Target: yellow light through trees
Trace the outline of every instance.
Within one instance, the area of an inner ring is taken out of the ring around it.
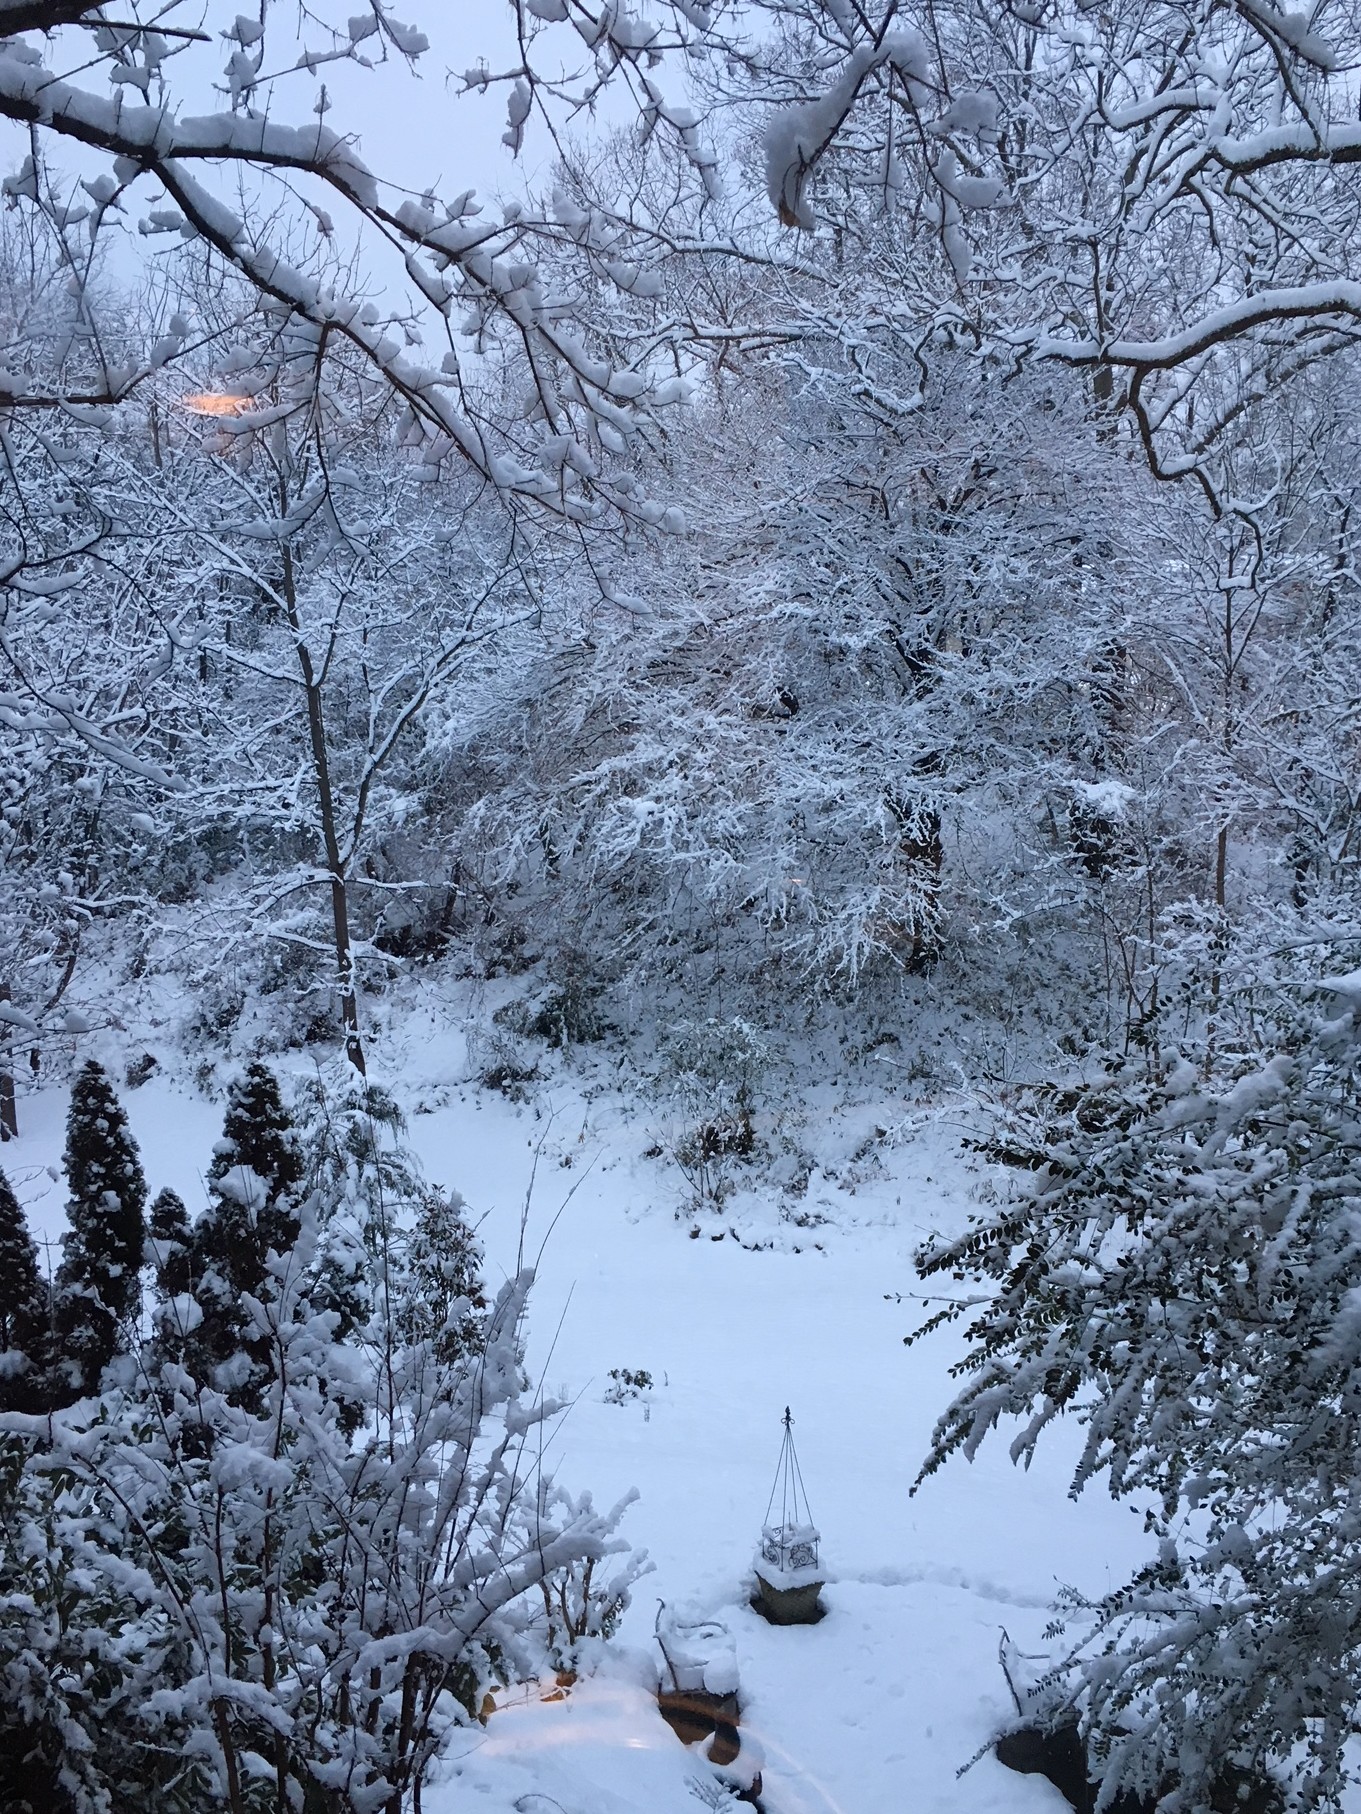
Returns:
[[[239,415],[250,407],[250,398],[216,393],[195,393],[182,399],[184,407],[197,414],[220,417]]]

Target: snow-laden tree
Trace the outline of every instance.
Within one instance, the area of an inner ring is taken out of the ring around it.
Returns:
[[[207,1174],[209,1202],[192,1228],[188,1257],[196,1311],[184,1333],[186,1364],[246,1407],[257,1407],[272,1359],[268,1341],[252,1332],[249,1303],[264,1291],[270,1253],[289,1253],[297,1237],[298,1199],[304,1164],[273,1073],[257,1060],[230,1086],[222,1138],[217,1142]],[[172,1322],[176,1304],[169,1305]]]
[[[693,343],[759,344],[830,334],[856,350],[871,385],[883,354],[903,346],[917,355],[924,380],[940,347],[969,346],[1015,366],[1051,359],[1090,373],[1096,402],[1129,411],[1146,456],[1163,476],[1195,472],[1218,498],[1217,444],[1260,398],[1355,339],[1361,301],[1353,259],[1356,195],[1350,167],[1361,157],[1348,72],[1358,51],[1357,22],[1343,10],[1301,17],[1247,0],[1206,12],[1176,3],[1085,8],[1080,2],[992,10],[969,0],[933,0],[909,13],[895,0],[760,0],[755,6],[659,6],[634,28],[654,67],[645,73],[595,34],[609,9],[584,0],[543,7],[516,2],[528,48],[524,70],[506,70],[511,118],[562,97],[564,84],[534,74],[572,66],[573,38],[596,42],[595,80],[637,84],[646,133],[692,174],[690,207],[711,207],[719,183],[746,204],[761,190],[766,226],[744,205],[696,229],[678,181],[661,208],[635,185],[597,194],[598,216],[569,217],[584,245],[608,224],[639,272],[633,292],[644,295],[679,247],[701,245],[714,266],[731,257],[769,259],[775,308],[738,322],[702,307],[684,321]]]
[[[417,781],[410,780],[410,746],[419,745],[425,716],[508,625],[534,616],[541,579],[536,538],[493,497],[472,485],[441,481],[409,442],[387,394],[295,317],[256,317],[239,340],[228,414],[203,418],[153,465],[126,461],[126,507],[155,556],[155,584],[169,638],[158,716],[173,753],[179,791],[163,798],[157,817],[168,832],[164,881],[172,887],[177,864],[228,879],[201,922],[206,971],[221,970],[224,956],[266,981],[271,966],[303,975],[312,997],[306,1020],[334,1013],[356,1068],[364,1064],[357,967],[386,927],[401,927],[437,877],[423,861]]]
[[[1139,1038],[1193,1037],[1223,988],[1282,945],[1347,934],[1356,924],[1357,902],[1349,804],[1356,790],[1355,712],[1343,673],[1358,624],[1356,509],[1361,466],[1344,399],[1355,359],[1346,355],[1260,407],[1256,435],[1221,450],[1221,469],[1233,486],[1234,505],[1216,514],[1193,489],[1125,490],[1117,535],[1141,564],[1138,586],[1112,649],[1104,690],[1103,769],[1112,786],[1085,800],[1083,911],[1100,922],[1105,957],[1124,997],[1123,1017]]]
[[[52,1311],[50,1288],[41,1273],[36,1245],[9,1179],[0,1171],[0,1409],[30,1411],[41,1408],[44,1372],[50,1356]]]
[[[488,1687],[549,1660],[539,1584],[570,1567],[580,1571],[623,1547],[615,1532],[624,1507],[605,1515],[557,1490],[538,1468],[540,1428],[558,1407],[525,1391],[521,1327],[530,1275],[508,1281],[479,1322],[479,1339],[454,1351],[409,1297],[428,1281],[387,1266],[380,1246],[362,1282],[360,1315],[343,1336],[329,1297],[326,1224],[344,1209],[316,1191],[301,1205],[295,1246],[270,1256],[261,1293],[244,1298],[251,1334],[269,1353],[259,1404],[248,1408],[153,1345],[101,1396],[47,1418],[6,1417],[4,1454],[25,1464],[0,1497],[0,1630],[11,1752],[45,1760],[75,1814],[150,1795],[157,1806],[283,1814],[300,1806],[356,1814],[401,1814],[442,1744],[479,1713]],[[448,1308],[455,1323],[476,1310],[469,1298]]]
[[[52,1385],[58,1396],[96,1392],[108,1362],[134,1344],[141,1312],[141,1271],[144,1257],[146,1187],[138,1151],[122,1107],[101,1065],[91,1058],[81,1068],[74,1083],[68,1118],[64,1162],[70,1196],[66,1207],[70,1226],[62,1241],[62,1257],[54,1284],[56,1331]]]
[[[0,114],[28,129],[32,151],[6,188],[57,239],[80,306],[79,357],[55,385],[14,370],[9,395],[18,409],[114,406],[197,341],[191,316],[177,312],[153,346],[130,353],[86,290],[91,258],[125,217],[152,238],[188,239],[264,298],[352,348],[402,400],[431,460],[464,459],[505,491],[588,521],[606,504],[634,515],[641,501],[622,454],[670,382],[644,336],[624,369],[598,360],[540,266],[564,242],[580,246],[624,313],[657,292],[656,258],[697,242],[714,262],[759,256],[779,265],[820,262],[780,246],[775,222],[838,245],[842,273],[857,214],[910,225],[917,252],[900,287],[863,264],[847,285],[826,267],[816,303],[801,299],[785,331],[837,332],[866,353],[899,337],[924,358],[944,340],[994,349],[1015,362],[1049,358],[1092,371],[1103,397],[1130,409],[1149,454],[1165,472],[1204,470],[1218,437],[1258,395],[1352,339],[1361,305],[1351,258],[1358,144],[1347,72],[1356,52],[1356,25],[1344,11],[1307,19],[1248,0],[1204,14],[1176,3],[988,11],[973,0],[937,0],[908,17],[896,0],[761,0],[753,7],[665,0],[645,13],[604,0],[509,0],[509,53],[493,68],[462,19],[424,22],[468,87],[507,93],[506,145],[518,152],[535,117],[551,132],[594,106],[608,87],[627,92],[642,132],[688,172],[696,206],[760,190],[770,226],[735,235],[727,218],[696,231],[630,184],[590,208],[519,205],[493,218],[460,186],[399,197],[358,156],[351,122],[330,123],[329,68],[427,56],[427,33],[373,0],[356,15],[319,5],[297,20],[273,4],[213,35],[157,16],[107,23],[101,8],[60,0],[8,0]],[[369,304],[348,275],[319,276],[298,244],[299,223],[320,240],[357,238],[392,266],[388,312]],[[510,346],[529,374],[532,408],[508,413],[485,396],[473,347]],[[695,315],[669,324],[668,340],[708,342],[770,327]],[[59,180],[67,149],[97,167],[79,180]],[[743,151],[732,114],[755,118],[759,144]],[[214,87],[214,112],[187,111]]]
[[[244,1290],[263,1282],[264,1255],[271,1249],[283,1251],[290,1247],[297,1229],[290,1199],[303,1177],[303,1163],[290,1117],[284,1107],[275,1075],[267,1066],[255,1060],[229,1091],[222,1138],[216,1144],[207,1177],[215,1227],[199,1224],[206,1251],[222,1258]],[[223,1224],[229,1213],[233,1215],[238,1239]]]
[[[1024,1182],[959,1238],[930,1245],[919,1259],[925,1276],[971,1287],[926,1326],[963,1318],[969,1342],[959,1394],[938,1423],[923,1478],[1017,1418],[1009,1452],[1027,1464],[1055,1419],[1074,1418],[1085,1436],[1071,1486],[1075,1495],[1104,1476],[1109,1491],[1142,1507],[1158,1553],[1141,1571],[1094,1603],[1069,1596],[1077,1642],[1051,1678],[1051,1706],[1075,1705],[1096,1741],[1105,1791],[1154,1792],[1180,1780],[1173,1806],[1203,1807],[1212,1778],[1228,1758],[1283,1775],[1298,1806],[1338,1805],[1352,1768],[1347,1758],[1361,1685],[1361,1558],[1355,1514],[1361,1369],[1357,1307],[1361,1286],[1361,1118],[1357,1095],[1361,986],[1355,973],[1310,986],[1298,970],[1247,994],[1234,1045],[1225,1038],[1210,1068],[1176,1056],[1126,1065],[1095,1084],[1041,1090],[998,1128],[992,1155],[1020,1169]]]
[[[126,910],[140,890],[134,878],[154,824],[148,810],[177,785],[165,765],[163,726],[153,718],[157,676],[166,669],[167,638],[147,581],[146,549],[135,545],[103,437],[70,421],[20,417],[5,423],[0,490],[0,660],[0,917],[5,949],[0,986],[15,1028],[15,1054],[24,1061],[63,1028],[70,1010],[63,1005],[89,931]],[[0,234],[0,288],[17,313],[25,294],[11,233]]]
[[[429,733],[446,766],[445,795],[462,824],[455,848],[486,886],[517,889],[507,909],[586,947],[606,947],[621,927],[638,963],[685,962],[697,947],[737,970],[788,961],[823,979],[854,980],[866,966],[928,962],[954,917],[1003,923],[1063,902],[1083,868],[1081,809],[1087,794],[1127,794],[1126,744],[1112,699],[1138,616],[1155,637],[1169,582],[1125,528],[1144,519],[1146,481],[1101,440],[1073,381],[1004,380],[957,359],[950,395],[891,418],[832,340],[800,370],[758,360],[728,375],[662,450],[672,486],[692,504],[691,531],[618,557],[614,598],[559,586],[546,603],[539,635],[504,639],[490,655],[491,681]]]
[[[462,472],[513,515],[527,501],[578,526],[636,511],[652,522],[665,513],[642,494],[629,448],[643,420],[675,397],[647,372],[615,371],[587,354],[560,301],[538,281],[530,248],[545,227],[511,206],[490,216],[466,186],[443,201],[389,192],[359,161],[353,137],[326,124],[328,67],[415,61],[429,47],[423,34],[376,1],[361,16],[310,9],[300,23],[267,3],[257,21],[171,23],[166,15],[109,23],[101,8],[55,4],[3,8],[0,116],[23,124],[31,153],[10,179],[3,257],[3,506],[0,510],[0,727],[17,741],[0,753],[1,856],[13,876],[14,1025],[27,1035],[48,1030],[90,925],[127,907],[96,858],[112,829],[135,846],[173,829],[158,808],[187,789],[182,760],[201,739],[191,711],[166,732],[161,680],[179,659],[209,663],[177,640],[176,599],[163,599],[165,572],[187,570],[180,550],[166,548],[173,512],[152,523],[122,483],[132,442],[134,468],[160,467],[178,443],[187,368],[206,408],[228,407],[239,450],[276,427],[281,400],[242,354],[266,310],[276,326],[275,367],[296,374],[300,344],[367,376],[360,441],[390,406],[414,482]],[[286,457],[273,485],[225,504],[231,565],[254,586],[261,523],[316,512],[331,480],[324,460],[303,471]],[[315,693],[330,651],[310,619],[291,650],[306,701],[320,819],[328,818]],[[412,701],[387,671],[372,698],[373,767],[385,763],[394,722]],[[375,306],[353,273],[356,235],[369,259],[398,253],[386,309]],[[323,856],[337,914],[355,821],[343,813]],[[348,979],[349,929],[338,919],[339,996],[353,1056],[363,1059]],[[152,294],[138,294],[126,253],[155,248]],[[386,571],[414,575],[413,550],[388,548]],[[429,647],[414,653],[406,678],[432,683]],[[282,124],[283,94],[297,87],[302,125]],[[369,514],[371,527],[393,492],[390,472]],[[198,847],[185,889],[212,868]],[[474,63],[477,47],[454,40],[457,61]],[[316,578],[294,544],[305,584]],[[285,574],[264,581],[287,595]],[[430,540],[432,508],[416,537]],[[58,845],[77,860],[54,865]]]
[[[147,1252],[153,1268],[153,1287],[157,1303],[161,1304],[190,1292],[193,1281],[193,1232],[183,1200],[171,1189],[165,1186],[153,1199],[147,1215]]]
[[[71,414],[98,428],[184,353],[214,342],[218,324],[196,320],[194,305],[170,311],[150,343],[129,343],[122,311],[91,282],[106,244],[132,226],[125,250],[192,245],[208,271],[240,276],[248,310],[260,301],[306,323],[318,337],[348,348],[401,403],[428,464],[465,463],[499,490],[583,523],[639,505],[630,474],[617,485],[614,458],[649,413],[669,400],[645,372],[616,374],[588,355],[559,299],[538,278],[535,246],[561,229],[518,206],[488,211],[460,172],[418,194],[366,168],[355,142],[363,123],[331,124],[330,68],[416,63],[432,49],[427,34],[379,0],[354,11],[325,3],[299,14],[266,0],[252,19],[211,12],[203,21],[173,21],[160,9],[110,22],[102,7],[61,0],[5,0],[0,117],[24,128],[30,153],[4,182],[7,200],[27,211],[54,246],[74,322],[68,355],[58,372],[35,373],[13,360],[1,395],[19,415]],[[513,348],[531,376],[536,406],[510,412],[484,390],[476,347],[492,337]],[[649,61],[631,20],[603,7],[589,35],[594,56],[636,66]],[[482,88],[489,78],[467,18],[445,14],[442,55]],[[318,269],[316,248],[341,254]],[[627,295],[631,278],[621,266],[616,287]],[[358,277],[357,245],[370,276]]]
[[[475,1235],[464,1214],[465,1204],[459,1193],[427,1188],[421,1192],[402,1253],[411,1334],[430,1340],[437,1356],[447,1360],[476,1349],[487,1305],[481,1278],[482,1254]]]

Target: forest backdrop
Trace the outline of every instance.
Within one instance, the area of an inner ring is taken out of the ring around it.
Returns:
[[[1034,1187],[922,1265],[975,1283],[971,1380],[942,1423],[930,1467],[1015,1413],[1035,1419],[1017,1454],[1065,1407],[1093,1430],[1080,1476],[1158,1494],[1159,1564],[1097,1609],[1099,1638],[1071,1689],[1122,1786],[1210,1791],[1204,1730],[1291,1777],[1304,1805],[1340,1794],[1360,1664],[1349,1428],[1354,1386],[1359,798],[1358,382],[1361,18],[1346,4],[928,0],[657,0],[515,0],[493,64],[463,23],[435,41],[382,3],[291,16],[0,0],[0,115],[22,134],[0,232],[0,1019],[0,1125],[16,1127],[24,1072],[48,1076],[147,992],[174,992],[182,1049],[207,1066],[305,1048],[367,1077],[391,991],[440,972],[528,975],[526,1004],[488,1036],[487,1082],[513,1088],[539,1039],[570,1047],[620,1025],[645,1046],[682,993],[692,1016],[686,1074],[711,1088],[686,1156],[703,1200],[750,1150],[748,1071],[775,1039],[832,1012],[910,1052],[917,1020],[947,1027],[953,1059],[912,1073],[996,1107],[991,1149]],[[406,192],[363,163],[362,73],[376,62],[438,69],[450,92],[502,98],[508,152],[536,144],[543,174],[514,195],[479,195],[477,170]],[[404,1355],[414,1399],[377,1398],[369,1438],[429,1405],[430,1342],[382,1301],[348,1310],[307,1363],[330,1420],[318,1467],[347,1466],[336,1347],[364,1327],[371,1353]],[[283,1407],[296,1292],[325,1319],[327,1175],[313,1168],[252,1339]],[[194,1506],[204,1464],[258,1409],[224,1376],[194,1438],[166,1438]],[[359,1807],[401,1804],[388,1762],[338,1739],[317,1781]],[[242,1809],[227,1696],[206,1693],[204,1793]],[[568,1505],[563,1567],[603,1554],[612,1526]],[[265,1770],[282,1809],[311,1768],[302,1740]],[[514,1399],[513,1293],[486,1336]],[[1302,1686],[1288,1660],[1312,1644],[1332,1659]],[[387,1213],[352,1223],[360,1249]]]

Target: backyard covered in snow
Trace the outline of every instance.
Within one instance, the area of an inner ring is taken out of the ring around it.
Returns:
[[[423,1806],[437,1814],[478,1806],[511,1814],[629,1814],[644,1808],[692,1814],[714,1777],[658,1717],[653,1627],[659,1599],[683,1617],[723,1622],[734,1637],[739,1665],[742,1729],[764,1752],[762,1801],[772,1814],[877,1814],[904,1803],[967,1814],[1064,1805],[1043,1778],[1017,1776],[980,1751],[1016,1717],[998,1655],[1002,1634],[1037,1656],[1059,1584],[1098,1593],[1144,1554],[1139,1521],[1101,1495],[1066,1496],[1075,1444],[1060,1438],[1029,1472],[1009,1464],[1002,1443],[948,1467],[910,1495],[959,1345],[949,1332],[908,1349],[902,1338],[926,1313],[910,1255],[929,1230],[960,1227],[986,1167],[961,1150],[961,1128],[943,1116],[895,1139],[882,1130],[904,1112],[891,1096],[846,1106],[813,1089],[784,1109],[818,1163],[790,1218],[790,1198],[754,1175],[729,1215],[688,1215],[685,1177],[652,1148],[665,1117],[564,1067],[520,1104],[468,1078],[466,1043],[445,1009],[412,1014],[389,1047],[405,1100],[422,1105],[408,1129],[429,1177],[463,1192],[485,1247],[488,1281],[514,1269],[521,1242],[537,1262],[527,1359],[532,1378],[571,1406],[549,1429],[542,1465],[604,1504],[637,1490],[623,1533],[656,1567],[637,1582],[619,1635],[564,1697],[551,1677],[498,1694],[495,1714],[455,1735]],[[803,1476],[823,1541],[826,1617],[811,1627],[773,1628],[752,1610],[753,1559],[776,1468],[784,1406],[792,1406]],[[196,1207],[222,1110],[186,1086],[155,1077],[125,1098],[152,1189],[169,1184]],[[67,1096],[58,1088],[25,1097],[23,1135],[4,1155],[37,1229],[55,1241],[65,1229],[63,1189],[46,1172],[60,1164]],[[653,1383],[621,1390],[613,1375],[643,1371]]]

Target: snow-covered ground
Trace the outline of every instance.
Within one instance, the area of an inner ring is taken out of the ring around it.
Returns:
[[[464,1038],[451,1017],[427,1011],[407,1021],[381,1054],[383,1071],[411,1112],[409,1133],[432,1179],[459,1187],[480,1220],[491,1282],[514,1267],[531,1175],[526,1251],[541,1252],[528,1363],[549,1392],[572,1400],[547,1455],[560,1480],[605,1502],[638,1487],[625,1534],[652,1557],[604,1673],[551,1703],[531,1694],[465,1737],[426,1813],[695,1814],[704,1767],[673,1738],[641,1683],[658,1600],[728,1624],[739,1655],[744,1727],[765,1749],[764,1801],[772,1814],[896,1814],[906,1806],[949,1814],[1018,1814],[1066,1805],[1044,1780],[1013,1775],[988,1756],[956,1775],[1011,1712],[996,1652],[1003,1627],[1023,1650],[1038,1651],[1058,1583],[1101,1591],[1143,1551],[1139,1520],[1095,1492],[1074,1503],[1065,1494],[1075,1432],[1058,1433],[1029,1474],[1011,1467],[1001,1441],[909,1493],[961,1343],[954,1330],[907,1349],[902,1338],[923,1316],[909,1254],[928,1229],[959,1227],[980,1177],[944,1123],[896,1143],[874,1133],[902,1118],[902,1102],[844,1102],[830,1085],[780,1110],[819,1165],[793,1207],[756,1165],[742,1168],[747,1187],[723,1215],[691,1216],[680,1170],[657,1155],[658,1118],[584,1067],[560,1067],[521,1104],[470,1083]],[[773,1629],[747,1606],[750,1564],[774,1474],[787,1404],[828,1571],[827,1616],[813,1628]],[[158,1075],[124,1097],[152,1190],[171,1184],[195,1211],[222,1108]],[[23,1099],[21,1139],[2,1155],[37,1232],[57,1239],[64,1225],[60,1159],[67,1092],[54,1086]],[[655,1384],[639,1397],[607,1403],[610,1369],[646,1370]],[[118,1076],[128,1054],[97,1049]]]

